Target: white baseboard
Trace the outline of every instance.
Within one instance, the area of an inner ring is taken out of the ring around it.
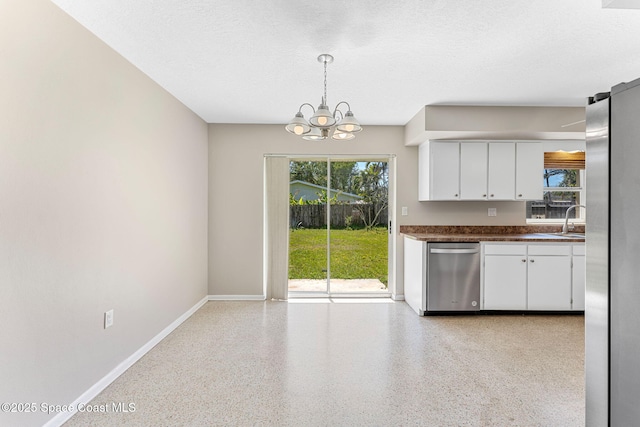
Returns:
[[[404,301],[405,299],[404,295],[402,294],[398,295],[392,295],[391,298],[395,301]]]
[[[263,301],[266,299],[264,295],[209,295],[208,298],[209,301]]]
[[[88,403],[154,347],[206,303],[210,298],[205,297],[190,309],[173,322],[133,354],[126,359],[110,372],[75,400],[70,406],[74,410],[67,412],[60,412],[45,424],[44,427],[59,427],[71,418],[77,411],[78,405]]]

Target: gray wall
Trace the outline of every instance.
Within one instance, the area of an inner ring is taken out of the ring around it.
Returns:
[[[265,153],[299,155],[350,155],[396,154],[397,158],[397,198],[396,211],[399,225],[520,225],[525,223],[525,202],[418,202],[418,146],[404,146],[402,126],[366,126],[355,140],[343,142],[334,141],[318,142],[306,141],[287,133],[281,125],[237,125],[209,124],[209,130],[209,196],[209,293],[213,295],[261,295],[263,291],[263,161]],[[395,293],[402,295],[402,240],[398,235],[396,265],[398,288]],[[498,217],[487,217],[487,207],[497,207]],[[407,206],[409,215],[400,217],[400,208]],[[243,210],[230,210],[227,206],[244,206]]]
[[[0,13],[0,325],[0,402],[70,403],[207,295],[207,124],[49,1],[41,0],[1,0]],[[0,425],[42,425],[52,415],[0,414]],[[103,312],[115,309],[115,326],[103,330]]]

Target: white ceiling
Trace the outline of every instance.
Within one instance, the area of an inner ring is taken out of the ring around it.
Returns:
[[[332,53],[336,61],[328,66],[328,104],[332,109],[338,101],[348,100],[356,117],[365,125],[404,125],[423,105],[444,104],[495,105],[582,106],[589,95],[608,90],[612,85],[640,77],[640,10],[602,9],[601,0],[269,0],[52,0],[209,123],[287,123],[304,101],[317,105],[322,95],[323,68],[315,59],[321,53]]]

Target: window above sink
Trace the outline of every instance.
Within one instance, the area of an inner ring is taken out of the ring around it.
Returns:
[[[577,151],[570,153],[562,152],[545,153],[545,167],[542,174],[543,186],[543,199],[526,202],[526,215],[527,223],[556,223],[563,222],[568,208],[573,205],[586,204],[585,195],[586,189],[585,185],[584,152]],[[575,209],[569,213],[570,222],[585,223],[585,209]],[[549,156],[557,153],[561,153],[561,161],[553,161],[559,157]]]

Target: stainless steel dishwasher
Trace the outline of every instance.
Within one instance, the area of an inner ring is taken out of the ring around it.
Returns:
[[[480,307],[480,243],[427,243],[426,298],[426,313],[434,312],[478,311]]]

